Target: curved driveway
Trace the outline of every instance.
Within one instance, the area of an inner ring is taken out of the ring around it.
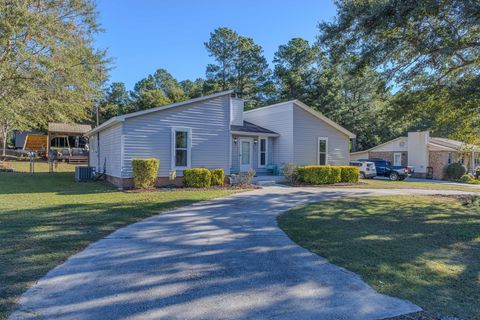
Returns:
[[[276,216],[287,209],[309,202],[326,200],[350,196],[401,193],[430,193],[422,190],[375,190],[292,188],[270,187],[197,204],[155,216],[117,231],[90,246],[50,272],[21,297],[19,310],[12,315],[12,319],[313,319],[379,319],[417,311],[419,307],[409,302],[377,293],[355,274],[339,267],[295,244],[277,227]],[[445,191],[439,191],[433,193],[456,193]]]

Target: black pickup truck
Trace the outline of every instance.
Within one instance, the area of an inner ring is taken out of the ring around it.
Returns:
[[[386,160],[380,159],[365,159],[359,161],[367,161],[374,162],[377,172],[377,176],[381,176],[386,177],[393,181],[403,180],[415,172],[413,167],[396,166],[392,166],[391,162]]]

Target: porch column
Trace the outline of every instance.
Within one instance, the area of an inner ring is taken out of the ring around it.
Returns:
[[[476,152],[472,151],[471,156],[471,173],[475,173],[475,153]]]

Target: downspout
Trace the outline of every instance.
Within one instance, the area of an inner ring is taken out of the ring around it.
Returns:
[[[101,164],[100,160],[101,156],[100,158],[100,135],[98,131],[97,134],[97,162],[98,160],[97,164],[98,168],[97,172],[101,172],[100,167],[100,162]]]

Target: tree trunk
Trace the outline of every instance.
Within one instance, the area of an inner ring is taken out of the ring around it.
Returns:
[[[7,141],[8,125],[8,121],[4,121],[2,124],[2,126],[0,128],[0,136],[2,140],[2,156],[6,156]]]

